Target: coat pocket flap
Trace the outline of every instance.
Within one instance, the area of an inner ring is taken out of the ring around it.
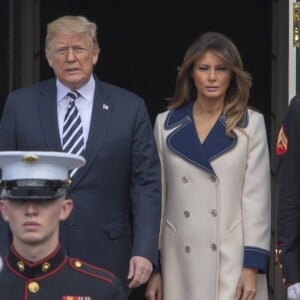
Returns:
[[[131,235],[131,232],[129,224],[109,224],[107,227],[107,229],[108,235],[110,239],[115,239]]]

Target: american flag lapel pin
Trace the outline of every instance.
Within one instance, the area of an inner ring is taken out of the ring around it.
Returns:
[[[108,111],[109,110],[109,106],[107,104],[103,104],[102,107],[102,109]]]

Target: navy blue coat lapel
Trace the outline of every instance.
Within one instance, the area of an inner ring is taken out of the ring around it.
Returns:
[[[224,153],[236,145],[237,138],[235,134],[233,138],[229,137],[225,134],[225,120],[223,116],[220,117],[214,126],[203,144],[201,144],[194,125],[192,113],[192,101],[186,105],[170,112],[166,118],[165,129],[168,130],[176,128],[167,138],[167,145],[172,151],[186,160],[210,173],[216,174],[211,165],[211,161]]]
[[[57,99],[56,90],[56,83],[55,78],[41,83],[41,96],[38,102],[38,109],[40,114],[41,124],[45,137],[45,138],[49,151],[62,151],[62,147],[61,145],[58,125],[57,110],[57,104],[56,97]]]

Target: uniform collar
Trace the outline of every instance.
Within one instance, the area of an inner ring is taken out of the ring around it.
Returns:
[[[17,253],[13,246],[12,246],[10,251],[6,259],[6,264],[7,262],[8,267],[12,272],[20,277],[27,279],[32,278],[38,279],[40,277],[46,277],[55,272],[59,270],[62,265],[67,261],[67,256],[63,251],[60,245],[58,245],[54,252],[45,258],[39,261],[35,262],[30,262],[25,259]]]

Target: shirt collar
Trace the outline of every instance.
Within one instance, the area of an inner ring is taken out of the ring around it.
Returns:
[[[93,101],[94,94],[95,88],[95,80],[93,76],[91,76],[88,82],[77,90],[80,93],[81,97],[88,101],[88,102]],[[66,86],[59,81],[59,79],[56,79],[57,95],[57,101],[60,102],[64,100],[66,95],[70,90],[70,88]]]

